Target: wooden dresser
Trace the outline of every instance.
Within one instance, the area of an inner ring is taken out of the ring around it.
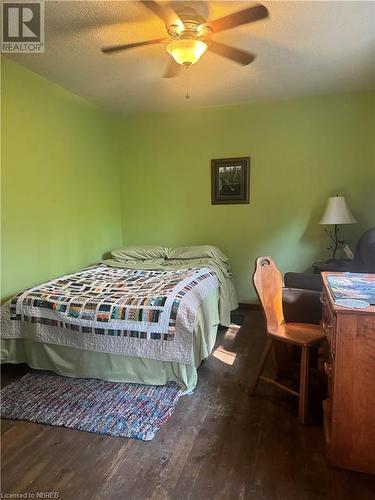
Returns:
[[[371,306],[365,309],[354,309],[346,308],[335,305],[327,280],[327,276],[341,273],[322,273],[324,285],[322,297],[323,307],[323,328],[327,335],[329,350],[328,359],[325,363],[325,370],[328,380],[328,399],[324,401],[324,423],[327,448],[327,456],[329,464],[337,467],[375,474],[375,306]],[[375,284],[375,275],[366,275],[374,279]]]

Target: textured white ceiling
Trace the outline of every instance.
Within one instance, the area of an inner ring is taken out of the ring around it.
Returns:
[[[108,109],[131,112],[158,110],[183,109],[191,107],[221,105],[263,99],[274,99],[305,95],[372,88],[375,84],[375,2],[322,1],[264,2],[270,12],[270,18],[215,35],[216,40],[257,53],[257,59],[251,65],[243,67],[212,53],[206,53],[199,62],[190,69],[191,100],[185,100],[185,74],[167,81],[161,77],[169,57],[162,45],[144,47],[104,56],[99,47],[162,37],[166,34],[163,22],[138,1],[45,1],[45,54],[12,54],[12,59],[88,100]],[[193,2],[198,10],[213,19],[252,6],[253,2],[198,2]]]

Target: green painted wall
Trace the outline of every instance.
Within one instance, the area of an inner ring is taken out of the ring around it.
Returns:
[[[79,98],[5,58],[2,58],[2,120],[2,232],[2,299],[24,288],[77,269],[94,262],[105,252],[121,244],[120,209],[120,196],[111,118]]]
[[[263,253],[272,255],[282,271],[307,269],[313,261],[326,256],[324,233],[318,222],[328,196],[338,193],[345,196],[360,224],[345,227],[343,233],[355,242],[361,232],[375,223],[375,206],[374,93],[360,93],[206,109],[174,113],[149,114],[117,118],[118,139],[121,150],[123,244],[157,244],[168,245],[213,244],[221,248],[231,258],[240,301],[252,302],[255,298],[250,282],[255,258]],[[249,205],[215,206],[210,205],[210,158],[251,156],[251,200]]]
[[[338,193],[346,196],[359,224],[344,228],[344,234],[354,243],[363,230],[375,224],[375,115],[374,92],[305,98],[295,100],[222,107],[183,112],[121,116],[110,115],[9,60],[2,57],[2,299],[24,288],[92,263],[113,247],[123,244],[157,244],[168,245],[211,244],[219,246],[231,259],[240,300],[251,302],[256,299],[250,283],[255,257],[262,254],[271,254],[282,271],[307,269],[314,260],[327,256],[323,231],[318,222],[328,196]],[[212,206],[210,202],[210,158],[251,156],[251,201],[249,205]]]

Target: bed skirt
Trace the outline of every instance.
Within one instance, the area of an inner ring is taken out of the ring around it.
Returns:
[[[127,382],[157,385],[163,385],[170,381],[177,382],[184,391],[189,392],[193,390],[197,383],[197,368],[200,364],[211,352],[214,346],[219,322],[218,303],[218,290],[214,290],[204,301],[198,311],[194,327],[193,356],[193,362],[189,364],[177,363],[143,358],[89,351],[23,339],[1,339],[1,363],[26,363],[33,369],[49,370],[64,376],[87,378],[95,378],[117,382]]]

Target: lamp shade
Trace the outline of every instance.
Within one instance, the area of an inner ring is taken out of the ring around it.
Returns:
[[[356,223],[357,221],[352,214],[348,206],[344,197],[338,196],[333,197],[329,197],[327,203],[324,214],[318,224],[347,224]]]

